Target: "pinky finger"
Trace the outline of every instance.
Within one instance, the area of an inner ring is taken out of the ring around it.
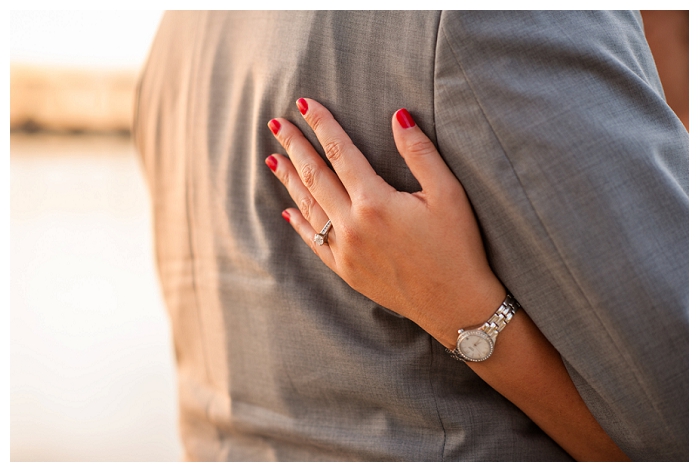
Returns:
[[[331,270],[335,271],[336,266],[334,256],[332,252],[331,246],[335,240],[335,235],[332,228],[327,235],[326,243],[319,245],[314,242],[314,238],[316,231],[311,225],[303,216],[301,212],[295,208],[290,208],[283,211],[282,216],[289,222],[296,232],[300,235],[303,240],[313,251]]]

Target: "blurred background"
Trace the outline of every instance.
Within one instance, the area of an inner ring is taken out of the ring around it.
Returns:
[[[15,461],[179,461],[175,372],[170,330],[155,270],[149,196],[130,134],[134,86],[163,12],[159,11],[82,12],[74,11],[10,11],[10,43],[10,460]],[[669,104],[689,129],[688,11],[643,11],[645,27]]]
[[[177,420],[175,367],[169,325],[156,274],[153,255],[149,195],[130,136],[134,85],[163,12],[11,11],[10,16],[10,340],[10,460],[15,461],[164,461],[181,459]]]

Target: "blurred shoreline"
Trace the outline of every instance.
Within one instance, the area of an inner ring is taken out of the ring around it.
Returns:
[[[10,63],[10,132],[39,132],[119,134],[130,135],[132,122],[135,88],[139,71],[122,69],[100,69],[94,68],[45,66]]]

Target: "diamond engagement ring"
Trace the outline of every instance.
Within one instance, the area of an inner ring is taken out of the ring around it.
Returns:
[[[326,243],[328,233],[332,226],[332,224],[331,220],[328,220],[328,221],[325,225],[320,232],[315,234],[313,240],[317,245],[321,246]]]

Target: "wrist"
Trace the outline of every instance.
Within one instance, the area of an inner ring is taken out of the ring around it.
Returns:
[[[473,328],[481,326],[494,314],[505,298],[507,290],[494,275],[483,280],[472,290],[460,298],[452,300],[452,303],[441,312],[430,318],[435,323],[431,329],[426,329],[433,337],[449,350],[453,350],[456,346],[459,330],[465,328]]]

